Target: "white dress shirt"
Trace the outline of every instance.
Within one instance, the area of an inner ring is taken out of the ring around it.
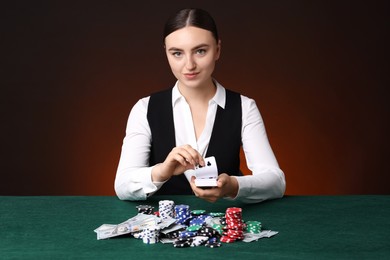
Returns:
[[[269,199],[282,197],[285,191],[285,177],[277,162],[268,140],[262,118],[254,100],[241,95],[242,115],[242,143],[248,168],[252,171],[252,175],[240,176],[235,176],[238,182],[239,190],[235,200],[250,203],[254,203]],[[149,165],[149,157],[151,146],[151,132],[147,118],[147,110],[150,96],[139,100],[132,109],[129,116],[126,129],[126,135],[124,139],[115,181],[115,190],[118,197],[123,200],[144,200],[158,190],[164,183],[152,182],[151,172],[154,165]],[[225,88],[215,81],[217,87],[215,96],[210,100],[204,130],[197,141],[196,137],[190,107],[180,92],[176,83],[172,92],[172,100],[176,146],[189,144],[204,157],[207,151],[212,132],[215,117],[218,106],[225,108]],[[184,173],[189,181],[193,171],[189,170]]]

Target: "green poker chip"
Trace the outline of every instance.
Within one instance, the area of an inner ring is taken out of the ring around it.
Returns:
[[[214,229],[221,235],[223,234],[223,228],[224,226],[220,224],[213,224],[212,227]]]
[[[246,224],[246,231],[253,234],[259,234],[261,231],[262,227],[261,222],[257,221],[247,221],[245,222]]]
[[[203,226],[199,225],[192,225],[188,227],[187,226],[187,231],[192,231],[190,232],[197,231]]]
[[[225,213],[219,212],[213,212],[209,213],[210,216],[215,217],[224,217],[225,215]]]
[[[193,210],[192,209],[191,214],[196,215],[201,215],[205,213],[207,211],[205,210],[199,209],[201,210]]]

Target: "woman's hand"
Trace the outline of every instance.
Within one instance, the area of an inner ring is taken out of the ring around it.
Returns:
[[[236,178],[228,175],[225,173],[218,175],[217,187],[208,188],[206,189],[202,188],[198,188],[195,184],[195,176],[192,176],[191,182],[190,184],[193,191],[196,196],[210,202],[215,202],[220,198],[225,197],[229,197],[233,198],[237,196],[238,190],[238,183]]]
[[[177,147],[173,148],[166,158],[164,162],[155,166],[152,171],[152,181],[157,182],[162,182],[170,179],[173,175],[177,175],[181,174],[185,171],[190,169],[194,169],[196,165],[204,166],[204,161],[202,157],[199,152],[194,149],[189,145],[184,145]]]

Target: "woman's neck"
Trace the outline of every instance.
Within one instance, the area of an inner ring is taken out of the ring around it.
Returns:
[[[216,87],[212,79],[210,81],[202,86],[193,87],[189,87],[184,85],[179,82],[178,87],[180,92],[185,98],[190,105],[193,102],[207,102],[214,97],[214,96],[216,92]]]

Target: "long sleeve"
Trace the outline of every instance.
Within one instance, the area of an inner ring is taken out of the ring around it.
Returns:
[[[244,96],[241,96],[242,100],[243,121],[242,122],[242,142],[248,168],[252,171],[252,175],[236,177],[239,185],[239,192],[235,199],[248,203],[254,203],[269,199],[281,198],[284,194],[286,185],[284,173],[280,168],[278,164],[268,140],[263,120],[257,107],[255,101]]]
[[[154,183],[151,179],[151,173],[153,166],[149,166],[149,157],[151,142],[151,134],[146,115],[149,97],[140,100],[135,104],[130,113],[127,124],[126,131],[126,135],[123,141],[122,149],[115,180],[115,190],[118,197],[123,200],[144,200],[155,192],[161,187],[163,183]]]

